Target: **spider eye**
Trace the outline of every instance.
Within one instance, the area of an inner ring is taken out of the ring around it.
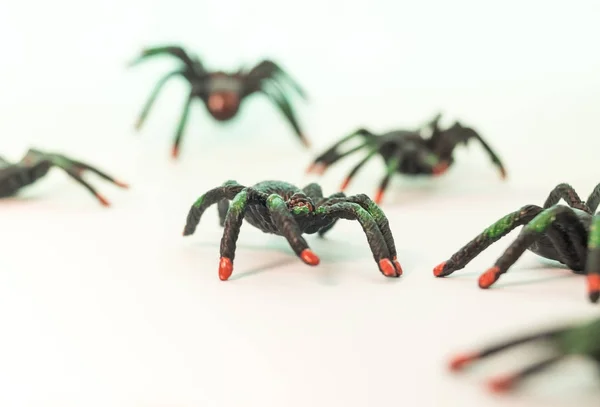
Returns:
[[[305,203],[304,202],[300,202],[296,205],[300,207],[305,206]]]

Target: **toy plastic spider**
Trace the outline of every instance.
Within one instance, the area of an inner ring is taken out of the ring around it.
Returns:
[[[167,74],[161,78],[152,91],[136,123],[136,129],[140,129],[159,93],[168,80],[176,76],[180,76],[186,79],[191,85],[191,89],[185,104],[183,112],[176,131],[172,153],[173,157],[177,157],[181,140],[188,117],[191,104],[195,97],[203,101],[210,115],[219,122],[231,120],[238,112],[243,99],[257,92],[262,92],[278,107],[304,145],[309,148],[309,142],[302,132],[290,103],[285,93],[282,80],[296,90],[300,96],[306,99],[305,92],[288,74],[275,63],[269,60],[264,60],[249,71],[240,70],[234,73],[229,73],[221,71],[212,72],[207,70],[198,58],[190,55],[179,46],[163,46],[153,48],[144,49],[141,54],[131,65],[134,65],[148,58],[166,54],[174,56],[183,62],[183,67]]]
[[[82,173],[87,170],[122,188],[128,188],[128,185],[115,179],[103,172],[93,167],[79,161],[75,161],[60,154],[46,153],[36,149],[29,149],[25,156],[17,163],[11,163],[0,157],[0,197],[4,198],[16,195],[20,189],[32,184],[47,174],[52,166],[62,168],[66,173],[96,196],[102,205],[109,206],[109,202],[82,178]]]
[[[481,275],[479,282],[480,288],[488,288],[517,261],[527,249],[540,256],[563,263],[577,274],[587,274],[588,290],[590,300],[595,303],[600,298],[600,212],[593,215],[600,202],[600,184],[597,185],[584,204],[572,186],[563,182],[553,189],[542,208],[535,205],[527,205],[518,210],[507,215],[490,226],[446,261],[434,268],[434,276],[445,277],[463,268],[482,251],[517,227],[524,225],[519,235],[496,262],[494,266]],[[570,206],[557,205],[561,198]]]
[[[224,228],[220,252],[219,278],[224,281],[232,275],[237,238],[244,218],[253,226],[264,232],[285,237],[296,254],[305,263],[312,266],[318,265],[320,260],[309,247],[302,234],[312,234],[317,233],[322,236],[333,227],[338,219],[357,220],[363,228],[375,260],[384,276],[391,277],[399,277],[402,273],[389,223],[384,213],[370,198],[363,194],[347,197],[341,192],[324,198],[320,185],[312,183],[301,189],[283,181],[263,181],[251,187],[242,186],[235,181],[227,181],[221,186],[208,191],[195,202],[189,212],[183,235],[193,235],[203,213],[210,206],[218,202],[219,221]],[[231,207],[228,200],[232,200]]]
[[[600,365],[600,318],[581,325],[567,326],[555,329],[542,331],[531,335],[522,336],[509,341],[492,346],[479,351],[458,356],[451,361],[450,369],[454,371],[460,371],[472,363],[488,357],[518,345],[535,342],[549,342],[553,347],[554,355],[530,366],[514,374],[490,380],[489,385],[490,389],[495,392],[505,392],[511,390],[525,379],[550,367],[570,356],[581,356],[590,358]]]
[[[364,150],[368,153],[349,173],[340,188],[343,192],[348,186],[351,180],[364,165],[374,156],[378,154],[382,157],[387,168],[374,199],[377,204],[381,203],[385,191],[393,174],[398,173],[409,175],[442,175],[454,163],[453,152],[456,146],[461,143],[466,145],[471,138],[479,141],[501,173],[502,178],[506,178],[506,172],[503,165],[497,155],[475,130],[469,127],[464,127],[458,122],[446,130],[441,130],[438,125],[441,116],[439,113],[426,127],[430,128],[432,135],[428,138],[423,137],[422,133],[425,128],[414,131],[398,130],[389,132],[382,135],[377,135],[364,128],[359,129],[342,139],[316,158],[306,171],[310,173],[322,174],[333,164],[339,160],[359,150]],[[363,138],[360,145],[342,152],[338,151],[342,145],[355,137]]]

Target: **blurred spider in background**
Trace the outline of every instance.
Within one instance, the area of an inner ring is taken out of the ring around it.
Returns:
[[[141,128],[161,90],[169,79],[179,76],[185,78],[191,86],[175,135],[172,153],[173,158],[178,157],[181,140],[187,122],[192,101],[197,98],[203,101],[210,115],[216,120],[221,122],[228,121],[237,115],[243,100],[254,93],[260,92],[264,94],[276,105],[287,120],[304,146],[308,148],[310,144],[301,129],[285,91],[284,83],[293,88],[302,98],[306,99],[306,95],[303,89],[280,67],[272,61],[264,60],[248,71],[241,69],[233,73],[221,71],[208,71],[197,57],[189,55],[183,48],[176,46],[162,46],[144,49],[139,57],[129,65],[133,66],[151,57],[162,55],[170,55],[179,59],[184,65],[178,69],[168,73],[159,80],[152,91],[137,120],[136,129]]]
[[[379,204],[393,174],[398,173],[414,176],[419,175],[434,176],[444,174],[454,162],[453,153],[455,148],[460,144],[466,145],[470,140],[477,140],[483,147],[499,170],[502,178],[506,178],[506,171],[499,157],[474,129],[464,126],[458,122],[446,129],[441,129],[438,124],[442,114],[438,114],[425,128],[414,130],[397,130],[378,135],[362,127],[333,145],[315,159],[307,170],[308,173],[323,174],[329,167],[343,158],[357,151],[365,151],[366,155],[350,172],[341,186],[342,191],[346,190],[351,180],[364,165],[375,155],[381,156],[386,166],[386,171],[373,200]],[[359,145],[344,151],[340,151],[342,145],[355,138],[362,138]],[[427,128],[431,129],[430,137],[423,137],[422,132]]]

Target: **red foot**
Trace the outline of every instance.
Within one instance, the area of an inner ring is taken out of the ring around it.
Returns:
[[[113,182],[118,186],[122,188],[126,188],[125,189],[129,188],[129,184],[116,180]]]
[[[225,257],[221,257],[219,265],[219,276],[220,280],[225,281],[229,279],[232,274],[233,269],[233,265],[231,260],[229,258]]]
[[[327,167],[325,164],[318,162],[319,163],[314,163],[310,165],[306,171],[307,174],[310,173],[321,175],[326,171]]]
[[[448,163],[444,162],[442,162],[434,166],[432,172],[434,176],[438,176],[443,174],[447,171],[449,167]]]
[[[600,274],[593,273],[595,274],[588,274],[587,280],[588,288],[588,294],[591,302],[596,303],[600,298]]]
[[[176,146],[175,145],[172,149],[172,154],[171,152],[172,158],[177,159],[179,155],[179,148]]]
[[[446,262],[442,262],[433,269],[433,274],[437,277],[438,277],[442,276]]]
[[[458,371],[462,370],[465,366],[471,363],[479,358],[479,354],[472,353],[474,354],[468,354],[460,355],[451,360],[450,365],[449,363],[450,370],[454,371]]]
[[[391,260],[387,259],[384,258],[379,261],[379,266],[383,274],[388,277],[395,277],[397,276],[396,271],[394,265]]]
[[[97,199],[99,200],[102,205],[108,207],[110,206],[110,202],[105,198],[101,195],[100,194],[96,194]]]
[[[392,260],[392,262],[396,270],[397,275],[399,276],[403,274],[403,271],[401,266],[398,260],[397,261],[397,257],[394,257]]]
[[[377,205],[381,204],[382,200],[383,200],[384,190],[380,189],[378,189],[373,200]]]
[[[496,266],[494,266],[481,275],[479,279],[479,284],[480,288],[485,289],[489,288],[489,287],[497,281],[499,277],[500,268]]]
[[[491,391],[495,393],[504,393],[512,389],[516,383],[515,377],[510,376],[505,377],[496,378],[489,381],[488,386]]]
[[[504,168],[500,168],[500,173],[501,179],[505,180],[507,178],[507,174],[505,169]]]
[[[309,249],[305,249],[301,252],[300,256],[303,261],[304,262],[309,265],[314,266],[318,265],[320,263],[320,259],[319,258],[312,250]]]
[[[340,188],[340,191],[345,191],[348,186],[350,182],[350,176],[343,181],[343,182]]]

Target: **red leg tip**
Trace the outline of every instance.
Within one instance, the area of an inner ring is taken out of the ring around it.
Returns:
[[[348,176],[343,182],[340,188],[340,191],[345,191],[348,186],[350,182],[350,178]]]
[[[178,158],[179,154],[179,148],[176,146],[172,148],[171,156],[175,159]]]
[[[395,256],[392,260],[394,266],[396,270],[397,275],[399,276],[403,274],[403,271],[401,266],[399,262]]]
[[[501,179],[505,180],[507,178],[507,174],[505,169],[504,168],[500,168],[500,173]]]
[[[383,274],[388,277],[395,277],[397,276],[396,271],[394,265],[391,260],[387,259],[384,258],[379,261],[379,267]]]
[[[299,137],[301,137],[302,143],[306,148],[310,148],[311,146],[311,145],[310,141],[306,138],[304,134],[303,134]]]
[[[99,200],[102,205],[108,207],[110,206],[110,202],[105,198],[101,195],[100,194],[96,194],[97,199]]]
[[[221,257],[219,265],[219,276],[220,280],[225,281],[229,279],[229,278],[232,274],[233,268],[232,260],[226,257]]]
[[[490,286],[496,282],[499,277],[499,273],[500,271],[499,267],[495,266],[494,266],[481,275],[479,279],[479,284],[480,288],[485,289],[489,288]]]
[[[479,358],[479,354],[467,354],[465,355],[460,355],[451,360],[451,361],[449,365],[451,371],[458,371],[462,370],[465,366]]]
[[[434,166],[432,172],[434,176],[438,176],[443,174],[447,171],[449,167],[448,163],[444,162],[442,162]]]
[[[116,185],[122,188],[127,189],[130,187],[129,184],[126,183],[121,181],[116,180],[114,181],[115,185]]]
[[[433,272],[436,277],[439,277],[443,275],[445,264],[446,266],[446,262],[442,262],[433,269]]]
[[[516,382],[514,378],[510,376],[506,377],[493,379],[488,382],[488,386],[491,391],[495,393],[504,393],[512,389]]]
[[[309,249],[305,249],[301,252],[300,256],[303,262],[304,262],[309,265],[314,266],[318,265],[320,261],[319,257],[311,250]]]
[[[383,199],[384,192],[382,189],[378,189],[373,200],[377,205],[380,205]]]
[[[591,302],[597,303],[600,298],[600,274],[593,273],[595,274],[588,274],[587,280],[588,286],[588,291],[589,297]]]
[[[310,173],[314,172],[314,170],[316,166],[316,164],[315,163],[311,163],[307,168],[305,172],[306,174],[310,174]]]

